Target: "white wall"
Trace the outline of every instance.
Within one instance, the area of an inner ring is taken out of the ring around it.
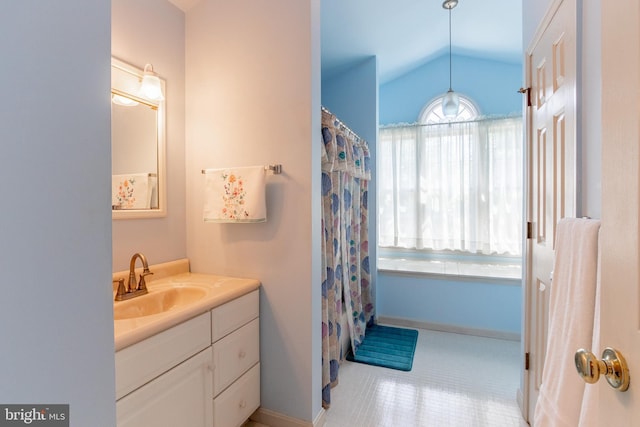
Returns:
[[[187,210],[187,252],[193,271],[252,277],[261,280],[261,352],[262,408],[311,422],[321,411],[320,226],[320,53],[319,0],[275,0],[267,2],[212,0],[202,0],[186,13],[187,124],[186,153]],[[204,178],[201,169],[265,164],[282,163],[283,174],[267,176],[267,198],[268,222],[259,224],[205,224],[202,219]]]
[[[115,425],[113,321],[111,294],[110,131],[109,87],[110,83],[110,2],[87,2],[83,0],[64,0],[53,2],[23,0],[16,2],[3,2],[0,6],[0,48],[3,58],[0,70],[0,86],[4,101],[0,107],[0,178],[3,183],[0,216],[0,267],[3,293],[0,314],[0,336],[3,342],[0,357],[0,403],[69,403],[73,426]]]
[[[141,69],[150,62],[158,74],[166,80],[167,132],[166,144],[167,184],[167,216],[163,218],[118,220],[113,220],[113,271],[128,270],[130,257],[136,252],[143,252],[149,261],[154,264],[186,257],[185,158],[184,150],[185,126],[185,107],[184,102],[185,80],[185,19],[182,11],[166,0],[112,0],[112,55]]]

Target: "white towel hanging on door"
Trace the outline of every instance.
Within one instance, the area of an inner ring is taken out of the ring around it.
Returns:
[[[585,384],[576,371],[574,360],[575,351],[581,348],[590,349],[592,344],[598,270],[598,255],[600,220],[565,218],[558,223],[555,253],[553,281],[550,298],[547,348],[542,375],[542,383],[534,414],[534,426],[539,427],[573,427],[578,426]]]

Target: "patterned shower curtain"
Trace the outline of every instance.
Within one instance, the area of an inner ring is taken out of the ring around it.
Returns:
[[[322,253],[322,343],[323,407],[329,408],[331,387],[337,385],[339,364],[349,349],[341,349],[341,337],[344,332],[350,334],[351,347],[355,353],[364,337],[366,326],[373,322],[374,310],[370,279],[368,242],[368,182],[371,178],[368,144],[343,125],[334,115],[323,109],[322,120],[323,149],[322,156]],[[348,331],[341,331],[340,320],[343,310],[347,312]]]

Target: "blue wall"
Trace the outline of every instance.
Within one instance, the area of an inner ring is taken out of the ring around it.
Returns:
[[[411,276],[389,272],[378,272],[375,277],[376,307],[378,317],[402,319],[429,325],[450,326],[452,330],[465,330],[478,333],[486,331],[512,337],[519,335],[521,330],[522,297],[520,284],[507,284],[503,281],[456,279]],[[373,56],[342,74],[322,81],[322,104],[335,114],[348,126],[369,142],[374,165],[378,123],[415,122],[424,105],[448,89],[448,56],[442,56],[396,79],[379,86],[377,78],[377,61]],[[468,96],[476,103],[484,115],[497,115],[521,112],[523,96],[517,93],[522,81],[522,65],[504,63],[454,55],[453,85],[455,90]],[[372,262],[376,260],[376,214],[375,187],[370,188],[370,253]],[[372,271],[375,275],[375,263],[372,263]]]
[[[522,86],[523,70],[521,63],[507,63],[454,55],[452,59],[453,67],[452,86],[455,91],[472,99],[480,109],[481,115],[502,115],[522,111],[522,96],[516,91]],[[400,77],[382,85],[380,89],[380,124],[411,123],[416,121],[421,110],[431,100],[444,94],[449,86],[449,68],[448,55],[444,55]]]
[[[322,104],[340,119],[346,125],[353,130],[361,137],[368,141],[373,146],[377,138],[378,116],[378,94],[377,61],[376,57],[370,57],[343,73],[327,80],[323,79],[321,97]]]
[[[377,57],[370,57],[338,76],[322,80],[321,99],[322,105],[328,109],[334,114],[347,126],[368,142],[371,158],[372,175],[373,179],[369,182],[368,195],[369,219],[369,248],[371,279],[372,287],[376,290],[377,252],[377,208],[377,193],[375,184],[376,168],[376,152],[378,129],[378,113],[379,109],[378,100],[378,80]]]
[[[452,280],[424,278],[391,273],[378,272],[377,316],[413,321],[437,327],[444,326],[452,330],[464,330],[470,333],[495,335],[513,338],[521,334],[521,305],[522,301],[521,286],[517,284],[499,283],[490,279],[466,279]]]
[[[522,293],[521,284],[487,279],[447,279],[442,277],[412,276],[390,272],[377,272],[377,313],[379,317],[402,319],[420,323],[450,326],[452,330],[466,330],[472,333],[482,333],[486,331],[514,338],[521,333]],[[504,115],[522,112],[522,95],[516,91],[522,86],[523,72],[522,64],[505,63],[462,56],[453,56],[453,90],[470,97],[480,109],[481,115]],[[415,122],[423,107],[448,89],[449,68],[448,55],[444,55],[380,87],[380,124]]]

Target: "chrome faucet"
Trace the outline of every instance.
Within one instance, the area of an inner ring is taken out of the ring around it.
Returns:
[[[130,268],[128,286],[124,287],[124,279],[119,280],[118,288],[116,293],[115,300],[120,301],[128,299],[148,293],[145,280],[145,276],[153,274],[149,269],[146,257],[141,253],[135,253],[132,257],[130,263]],[[135,272],[135,265],[138,258],[140,259],[143,265],[143,271],[140,275],[139,283],[136,281]]]

